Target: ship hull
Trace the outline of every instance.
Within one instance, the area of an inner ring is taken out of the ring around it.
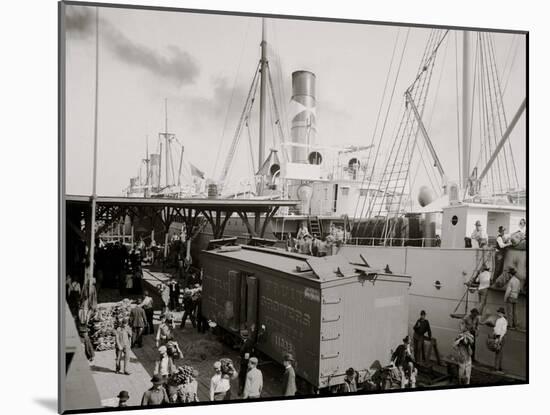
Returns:
[[[409,274],[413,278],[410,293],[409,326],[412,334],[412,328],[419,316],[421,310],[425,310],[442,357],[451,354],[453,342],[459,332],[460,320],[457,316],[466,312],[466,282],[472,277],[482,261],[492,254],[490,250],[459,248],[440,248],[343,246],[340,252],[354,262],[362,262],[361,255],[371,267],[384,269],[387,265],[392,272]],[[503,370],[507,373],[522,379],[526,379],[527,369],[527,334],[524,329],[515,330],[509,329],[506,338],[503,362]],[[486,342],[488,335],[492,334],[492,326],[482,324],[477,338],[475,358],[482,364],[492,367],[494,363],[494,353],[487,349]],[[482,321],[495,315],[497,308],[504,306],[504,289],[490,289]],[[525,278],[525,263],[526,251],[515,251],[507,261],[516,266],[521,279]],[[526,297],[521,293],[517,307],[518,327],[526,328]],[[479,306],[477,291],[472,290],[467,293],[468,310]]]

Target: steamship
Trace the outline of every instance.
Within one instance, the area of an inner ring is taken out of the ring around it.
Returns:
[[[281,248],[289,236],[295,236],[304,223],[311,233],[326,237],[332,225],[343,227],[346,242],[338,251],[352,262],[413,276],[409,313],[410,328],[422,310],[426,311],[442,355],[449,354],[459,326],[459,319],[479,304],[473,280],[484,265],[495,271],[495,240],[499,226],[515,232],[521,219],[526,219],[526,192],[515,176],[503,190],[496,177],[506,177],[506,166],[513,155],[508,139],[526,107],[525,99],[509,123],[504,112],[502,92],[482,108],[478,121],[485,136],[477,165],[471,161],[473,121],[470,114],[474,114],[473,90],[470,60],[474,54],[483,54],[485,61],[475,58],[475,64],[496,67],[490,48],[492,41],[490,33],[463,32],[462,128],[460,183],[450,181],[433,145],[423,118],[429,84],[440,45],[445,41],[448,31],[433,29],[417,77],[405,93],[406,100],[403,118],[390,151],[380,168],[373,159],[378,149],[371,146],[360,147],[346,146],[325,147],[317,143],[316,76],[311,71],[299,70],[292,73],[292,83],[290,139],[286,139],[279,114],[275,114],[280,145],[265,155],[265,103],[270,85],[265,33],[261,45],[261,58],[250,91],[260,90],[260,112],[259,150],[256,175],[246,189],[236,189],[225,183],[242,132],[254,102],[254,93],[249,96],[219,179],[209,181],[195,171],[191,185],[185,189],[167,186],[160,192],[160,158],[150,165],[155,168],[152,197],[190,197],[259,198],[267,200],[292,199],[301,201],[296,209],[281,210],[272,218],[263,237]],[[517,327],[509,330],[503,368],[511,376],[525,380],[527,372],[526,328],[527,298],[524,290],[519,298]],[[415,209],[411,209],[413,196],[408,189],[412,155],[419,139],[426,145],[441,185],[437,195],[425,187],[421,188]],[[527,285],[527,251],[525,242],[506,251],[504,268],[514,267],[525,289]],[[237,238],[237,243],[248,243],[253,237],[239,216],[227,220],[224,236]],[[502,287],[492,286],[483,320],[490,323],[491,317],[503,303]],[[490,325],[482,325],[476,356],[481,365],[492,366],[494,355],[481,345],[491,331]],[[478,220],[489,235],[489,247],[470,246],[468,239]],[[206,226],[190,247],[195,259],[207,247],[213,236]],[[480,69],[487,79],[478,79],[479,83],[490,83],[493,89],[477,87],[478,94],[501,88],[498,73]],[[488,110],[487,105],[505,122],[496,127],[495,117],[486,125],[480,125]],[[178,224],[173,224],[173,232],[179,232]],[[470,45],[474,40],[476,44],[475,53]],[[130,191],[140,190],[135,185]]]

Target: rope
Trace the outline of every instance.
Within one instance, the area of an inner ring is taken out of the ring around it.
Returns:
[[[409,143],[411,132],[410,122],[411,118],[411,112],[406,108],[401,121],[397,134],[395,138],[386,163],[386,167],[382,177],[389,177],[385,180],[386,184],[378,209],[377,216],[381,216],[384,201],[389,193],[390,183],[394,180],[394,185],[391,194],[392,199],[388,208],[387,214],[383,222],[382,237],[387,244],[387,236],[390,232],[389,225],[391,213],[391,206],[396,193],[396,187],[401,175],[403,164],[403,160],[399,164],[399,172],[396,179],[394,175],[397,162],[406,135],[407,139],[407,143],[405,147],[404,154],[406,154]],[[423,58],[420,64],[419,73],[408,91],[413,90],[414,98],[416,98],[419,90],[423,91],[426,77],[422,78],[421,86],[417,89],[417,81],[421,78],[418,76],[424,74],[426,67],[423,63],[427,56],[429,50],[435,40],[435,30],[431,30],[430,39],[427,46],[424,51]],[[375,231],[381,221],[377,221],[374,228]],[[388,176],[388,167],[391,163],[391,169]],[[398,141],[397,149],[393,157],[395,147]],[[399,133],[403,130],[403,134]],[[409,129],[409,134],[406,133]]]
[[[217,153],[216,160],[214,166],[214,171],[218,165],[219,159],[227,125],[230,110],[233,100],[236,88],[237,80],[240,70],[246,42],[246,38],[248,37],[248,33],[251,19],[248,20],[243,41],[238,65],[237,70],[235,74],[232,91],[230,96],[229,105],[228,105],[224,121],[220,142]],[[215,177],[215,170],[213,173],[213,177]]]
[[[361,188],[363,186],[367,176],[368,166],[368,162],[371,158],[372,150],[381,114],[389,80],[394,60],[399,38],[400,28],[398,28],[391,57],[388,71],[386,77],[381,99],[376,119],[375,126],[371,140],[370,145],[369,152],[367,158],[367,165],[366,165],[361,184]],[[355,226],[356,216],[358,207],[360,202],[360,198],[358,198],[354,211],[352,229],[352,231]],[[362,211],[363,211],[367,198],[363,202]],[[378,145],[376,157],[378,156],[379,147]],[[389,112],[389,105],[388,110],[386,114],[386,119]],[[394,83],[394,88],[397,81],[397,77]],[[372,173],[371,175],[371,181],[372,179]],[[374,164],[373,167],[374,170]]]
[[[399,135],[403,126],[403,121],[408,112],[405,111],[398,126],[396,127],[397,131],[390,150],[387,157],[384,170],[382,174],[382,177],[378,184],[378,188],[375,197],[370,200],[366,216],[371,217],[377,203],[380,198],[380,208],[377,217],[380,214],[384,201],[387,196],[387,192],[391,177],[390,173],[390,179],[385,179],[388,169],[389,164]],[[421,71],[423,62],[426,58],[428,51],[433,42],[435,31],[431,30],[429,37],[428,42],[424,50],[422,58],[418,70]],[[377,220],[373,228],[373,236],[381,220]],[[383,184],[384,180],[387,181],[385,190],[381,193],[381,187]],[[400,69],[401,65],[405,48],[404,48],[401,57],[399,67]],[[386,226],[386,221],[384,221],[384,226],[383,233]],[[395,165],[395,159],[392,168],[392,172]],[[416,90],[412,93],[416,96]],[[408,39],[409,30],[406,34]],[[380,140],[381,140],[383,135],[382,134]],[[394,85],[394,91],[395,89],[395,83]],[[392,98],[393,96],[393,91],[392,92]],[[361,226],[361,222],[359,226]]]
[[[498,92],[499,103],[501,108],[504,121],[504,128],[501,132],[501,138],[508,126],[508,123],[504,106],[503,95],[500,79],[498,73],[496,66],[496,58],[494,41],[494,37],[492,36],[488,38],[491,40],[491,48],[493,59],[495,71],[495,79],[496,85]],[[515,185],[519,188],[519,182],[517,173],[517,169],[516,165],[515,160],[511,146],[510,139],[507,143],[509,149],[514,175],[515,181]]]
[[[495,64],[491,51],[492,46],[490,42],[489,34],[485,34],[484,39],[485,37],[486,49],[486,53],[488,53],[489,63],[489,69],[491,70],[490,77],[488,73],[488,81],[493,92],[494,98],[494,104],[493,104],[496,108],[499,130],[498,138],[495,130],[495,146],[498,145],[498,139],[504,134],[505,128],[503,128],[502,122],[501,113],[500,109],[502,109],[501,102],[499,102],[497,94],[498,94],[496,82],[497,75],[495,72]],[[502,147],[502,155],[504,166],[508,166],[508,160],[506,152],[506,147]],[[511,184],[509,172],[509,168],[505,168],[504,170],[506,174],[507,184],[507,190],[511,189]],[[493,97],[491,95],[491,100]]]
[[[483,38],[481,34],[479,34],[481,57],[481,63],[484,76],[484,83],[486,79],[489,102],[489,106],[491,117],[491,121],[490,125],[492,128],[492,134],[489,135],[489,140],[492,140],[494,137],[494,144],[496,149],[497,144],[496,137],[496,124],[495,109],[493,101],[492,87],[487,69],[489,66],[487,61],[486,52],[483,41]],[[497,174],[499,187],[499,191],[503,191],[502,175],[501,164],[500,166],[501,155],[499,154],[496,159],[497,167]]]
[[[377,163],[380,151],[380,145],[382,141],[387,123],[397,84],[402,65],[405,52],[410,32],[410,28],[406,31],[406,36],[404,41],[403,46],[392,89],[382,129],[380,135],[371,171],[370,177],[372,178],[374,173],[375,168]],[[371,207],[372,201],[376,199],[378,196],[379,189],[378,188],[374,198],[371,198],[367,212],[367,217],[369,216],[368,213]],[[361,227],[364,222],[360,221],[357,229],[357,233],[359,233]],[[362,208],[360,217],[363,217],[363,212],[366,201],[366,197]],[[394,48],[397,46],[397,42],[399,34],[398,31],[396,38],[396,42]],[[390,65],[390,72],[391,70],[391,66],[393,63],[393,54],[392,56],[392,61]],[[381,104],[383,106],[383,96]],[[380,187],[380,181],[377,186]],[[389,78],[389,72],[388,75]],[[365,172],[366,175],[366,169]]]
[[[512,71],[513,65],[515,62],[516,56],[519,49],[519,46],[520,42],[518,41],[515,46],[515,47],[512,58],[510,62],[510,66],[507,74],[502,93],[504,94],[506,90]],[[515,38],[518,39],[519,39],[519,37]]]
[[[259,62],[256,69],[248,94],[247,98],[236,129],[232,143],[230,148],[223,168],[221,177],[221,181],[224,182],[229,173],[231,166],[231,162],[237,147],[242,129],[244,120],[249,117],[252,107],[256,93],[258,84],[258,75],[260,71],[261,62]]]

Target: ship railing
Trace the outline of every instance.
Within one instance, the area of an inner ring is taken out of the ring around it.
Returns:
[[[428,247],[439,247],[441,240],[438,238],[394,238],[372,237],[351,237],[345,243],[349,245],[362,246],[368,245],[369,246],[405,246]]]

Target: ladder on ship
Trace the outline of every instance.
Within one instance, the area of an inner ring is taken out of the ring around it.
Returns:
[[[317,235],[318,237],[322,237],[322,225],[318,217],[319,216],[308,216],[308,227],[311,235]]]

